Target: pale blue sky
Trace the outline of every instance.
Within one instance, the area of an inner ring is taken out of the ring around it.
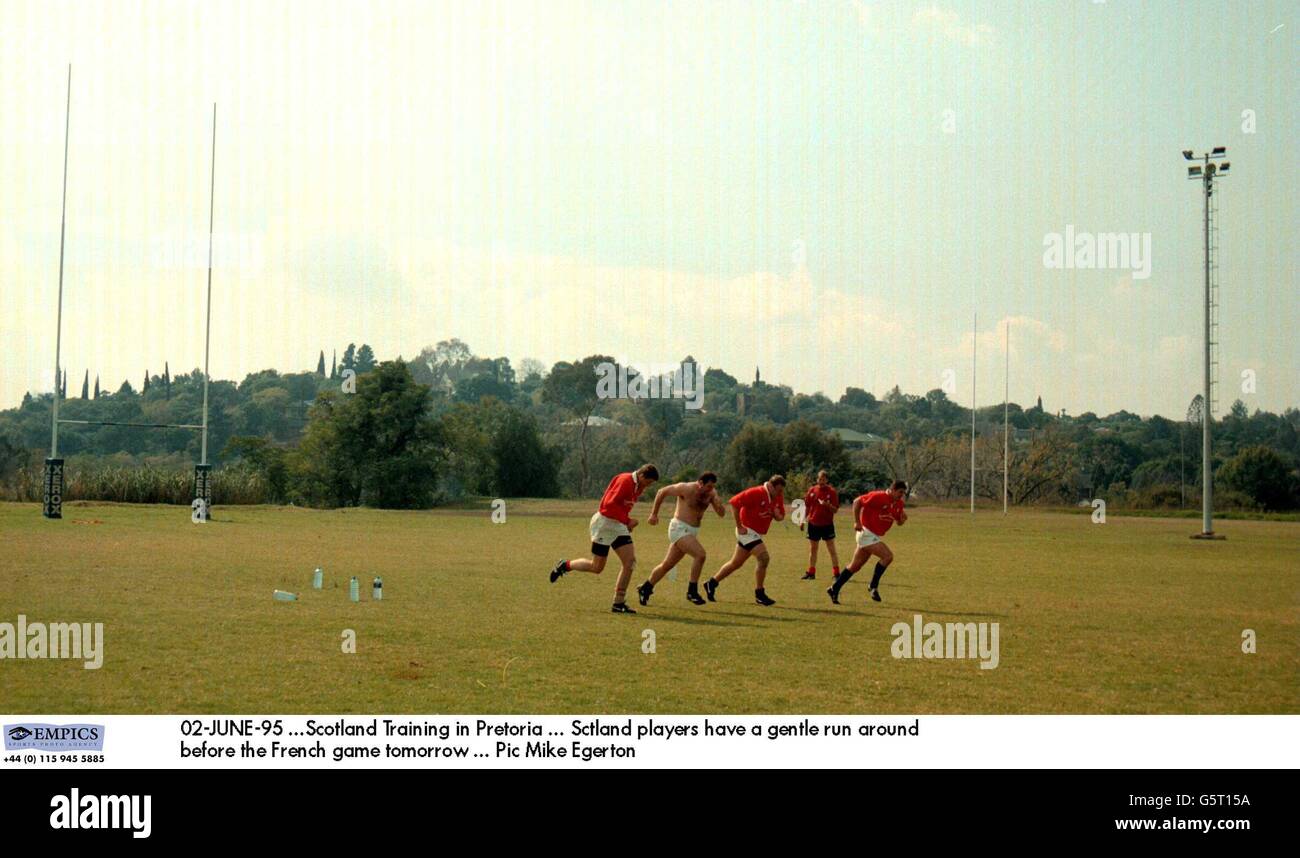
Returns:
[[[706,364],[837,397],[846,385],[925,392],[955,369],[958,402],[970,403],[971,313],[979,311],[980,402],[1002,398],[1002,325],[1012,320],[1011,398],[1055,409],[1181,414],[1200,385],[1200,211],[1197,185],[1185,181],[1180,149],[1227,145],[1234,170],[1222,185],[1222,401],[1276,410],[1300,404],[1296,232],[1296,6],[1290,3],[890,2],[354,4],[71,5],[7,3],[0,7],[0,286],[1,406],[51,381],[66,61],[74,63],[64,361],[77,383],[86,367],[113,387],[169,360],[174,372],[200,365],[211,102],[218,101],[217,231],[236,252],[214,275],[213,375],[238,378],[259,368],[308,369],[319,349],[367,341],[385,358],[457,335],[480,353],[552,361],[598,352],[660,364],[691,354]],[[1116,270],[1049,270],[1042,265],[1045,233],[1151,233],[1150,278]],[[1257,393],[1239,392],[1241,371],[1257,373]],[[175,261],[175,248],[198,248],[193,265]]]

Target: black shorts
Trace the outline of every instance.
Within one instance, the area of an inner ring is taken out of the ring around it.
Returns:
[[[622,546],[632,544],[633,541],[630,535],[624,535],[617,536],[610,546],[594,542],[591,545],[591,551],[594,556],[607,556],[612,548],[616,550]]]
[[[742,543],[737,539],[737,545],[741,548],[747,551],[753,551],[759,546],[763,544],[763,540],[761,538],[747,544]]]
[[[828,540],[834,540],[836,537],[834,524],[822,525],[817,525],[809,523],[807,526],[807,539],[811,541]]]

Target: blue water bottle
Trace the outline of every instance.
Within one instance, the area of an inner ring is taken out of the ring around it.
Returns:
[[[313,575],[312,585],[314,589],[321,590],[323,585],[323,572],[321,568],[316,568]]]

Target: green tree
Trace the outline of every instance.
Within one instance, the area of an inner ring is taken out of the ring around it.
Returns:
[[[1255,445],[1244,448],[1217,469],[1216,478],[1225,488],[1237,490],[1251,497],[1266,510],[1273,511],[1295,507],[1300,501],[1294,494],[1296,481],[1287,461],[1273,449],[1262,445]]]
[[[443,461],[443,437],[437,422],[430,414],[426,389],[414,381],[405,363],[401,359],[380,364],[375,371],[359,376],[356,394],[341,397],[332,391],[322,393],[312,408],[309,423],[299,450],[298,465],[304,494],[310,502],[339,506],[367,505],[382,508],[420,508],[430,506],[435,493],[439,469]]]
[[[357,352],[355,360],[355,369],[358,374],[369,372],[373,370],[376,364],[374,352],[368,344],[363,344]]]
[[[501,497],[554,497],[558,495],[559,454],[543,445],[535,418],[519,409],[510,408],[496,429],[491,442],[491,453],[494,460],[494,490]]]
[[[724,473],[728,485],[739,487],[751,486],[761,482],[774,474],[783,472],[785,465],[785,453],[781,431],[770,422],[746,422],[735,436],[726,451]]]
[[[581,475],[580,492],[585,495],[587,491],[590,477],[589,452],[589,420],[601,402],[597,389],[597,367],[603,363],[615,364],[613,357],[594,354],[576,363],[560,362],[555,365],[543,383],[542,392],[543,401],[556,405],[575,417],[578,422],[578,432],[581,449]]]
[[[324,377],[325,373],[324,355],[322,349],[319,355],[316,373],[319,377]]]

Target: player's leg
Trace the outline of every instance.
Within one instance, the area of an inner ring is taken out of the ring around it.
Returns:
[[[776,603],[765,592],[764,584],[767,570],[770,560],[770,556],[765,544],[761,543],[751,552],[757,561],[755,598],[757,605],[770,606]]]
[[[894,559],[892,552],[885,543],[881,542],[875,546],[878,559],[870,586],[873,601],[880,601],[879,588],[880,581],[885,571]]]
[[[684,555],[680,545],[681,539],[671,543],[663,560],[657,566],[653,568],[648,580],[636,589],[641,606],[647,605],[656,585],[680,560]]]
[[[840,567],[836,545],[836,541],[834,536],[824,540],[826,547],[831,559],[832,565],[832,572],[833,578],[838,578],[840,574]]]
[[[610,547],[593,541],[591,548],[592,556],[558,561],[550,573],[550,580],[553,584],[558,578],[570,571],[582,571],[598,574],[602,572],[606,564]]]
[[[752,551],[738,544],[731,558],[715,573],[713,577],[705,581],[704,588],[709,601],[716,601],[715,594],[719,583],[745,564]]]
[[[617,613],[635,613],[635,611],[626,605],[626,592],[634,570],[636,561],[634,544],[629,536],[620,536],[613,544],[613,549],[621,563],[621,567],[617,577],[612,610]]]
[[[810,531],[808,537],[810,547],[809,562],[807,571],[803,577],[803,580],[811,580],[815,579],[816,563],[818,551],[819,538],[813,535],[811,531],[812,525],[808,525]]]
[[[841,590],[848,581],[868,560],[874,552],[876,545],[860,546],[856,548],[853,558],[848,567],[841,572],[827,592],[833,604],[839,604],[838,598]]]
[[[699,605],[704,603],[704,599],[699,595],[698,582],[703,570],[707,557],[705,548],[695,535],[688,535],[680,539],[677,544],[684,553],[692,558],[692,565],[686,598],[693,603]]]

